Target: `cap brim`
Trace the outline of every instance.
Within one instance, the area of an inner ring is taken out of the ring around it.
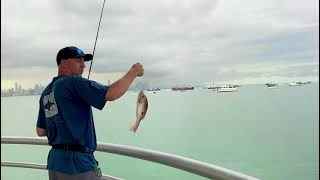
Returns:
[[[84,61],[89,61],[93,59],[93,55],[91,54],[81,54],[83,55],[79,55],[75,57],[83,57],[84,59]]]

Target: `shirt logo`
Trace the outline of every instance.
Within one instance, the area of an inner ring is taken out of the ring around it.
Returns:
[[[45,109],[45,114],[46,118],[49,118],[54,116],[58,114],[58,110],[56,104],[53,92],[51,92],[51,93],[45,96],[44,95],[43,101],[43,105]]]

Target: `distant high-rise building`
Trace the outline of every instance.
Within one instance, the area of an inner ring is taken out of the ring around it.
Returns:
[[[19,83],[15,82],[15,87],[14,91],[17,92],[18,90],[18,84]]]

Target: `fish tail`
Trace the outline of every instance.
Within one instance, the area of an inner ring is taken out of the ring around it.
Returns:
[[[130,128],[129,130],[135,132],[137,131],[135,130],[137,130],[139,126],[139,122],[137,120]]]
[[[130,131],[134,131],[136,124],[135,122],[129,129]]]
[[[132,124],[129,130],[135,132],[136,132],[138,124],[136,123],[138,122],[136,122]]]

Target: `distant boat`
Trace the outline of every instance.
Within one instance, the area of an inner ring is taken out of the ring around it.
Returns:
[[[173,90],[171,91],[183,91],[190,90],[194,90],[194,87],[175,87],[171,89]]]
[[[269,88],[273,88],[271,89],[275,88],[278,88],[278,84],[272,83],[268,83],[265,85]]]
[[[158,88],[154,88],[156,89],[147,89],[147,91],[160,91],[162,89]]]
[[[304,82],[301,84],[311,84],[311,81],[306,81],[308,82]]]
[[[210,86],[206,89],[217,89],[219,87],[214,86]]]
[[[214,84],[212,82],[208,87],[207,85],[207,89],[217,89],[219,87],[214,86]]]
[[[300,82],[291,82],[290,81],[289,86],[300,86],[304,83]]]
[[[218,88],[217,89],[218,92],[233,92],[238,90],[236,87],[229,85],[225,86],[222,86]]]

